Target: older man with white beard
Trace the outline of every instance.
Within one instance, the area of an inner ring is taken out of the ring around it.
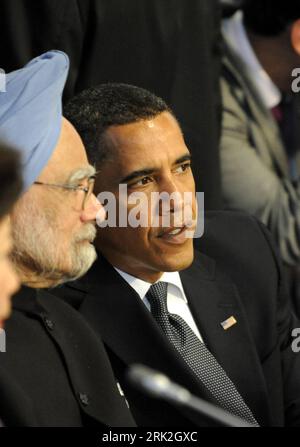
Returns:
[[[56,148],[48,164],[32,187],[27,191],[19,201],[12,214],[13,232],[15,249],[12,256],[16,266],[25,284],[31,287],[52,287],[67,281],[73,280],[84,274],[96,259],[95,247],[90,243],[95,239],[96,231],[94,221],[100,206],[96,199],[92,194],[94,179],[95,169],[88,164],[82,144],[79,137],[71,124],[63,118],[61,135]],[[55,181],[51,184],[51,179],[61,179],[60,185]],[[69,166],[69,173],[64,167]]]
[[[0,414],[6,426],[133,426],[134,422],[123,398],[119,392],[104,348],[82,317],[46,290],[85,274],[96,258],[95,250],[91,243],[95,236],[95,218],[102,208],[93,194],[95,168],[89,165],[81,139],[73,127],[61,114],[61,96],[68,70],[68,58],[62,52],[49,52],[33,60],[23,69],[7,75],[7,92],[0,94],[0,139],[21,151],[23,166],[24,190],[11,215],[14,245],[12,258],[24,286],[13,299],[13,310],[11,318],[5,325],[8,352],[1,354],[0,377]]]

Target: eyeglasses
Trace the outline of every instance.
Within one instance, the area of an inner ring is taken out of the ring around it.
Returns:
[[[35,185],[39,185],[57,188],[74,191],[82,191],[85,193],[82,205],[82,209],[83,211],[86,207],[87,203],[93,192],[94,188],[95,180],[95,176],[92,176],[88,178],[88,185],[87,187],[81,186],[77,186],[58,184],[53,184],[36,181],[34,183]]]

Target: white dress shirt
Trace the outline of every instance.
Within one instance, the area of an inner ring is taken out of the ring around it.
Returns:
[[[222,27],[223,34],[227,43],[234,53],[238,55],[247,68],[247,73],[258,92],[266,108],[271,109],[274,107],[278,106],[282,98],[281,92],[261,65],[249,41],[243,22],[243,11],[237,11],[232,17],[223,20]]]
[[[160,281],[168,283],[167,300],[167,306],[168,310],[171,314],[175,314],[183,318],[188,325],[199,339],[203,341],[195,322],[188,305],[188,303],[182,284],[180,276],[178,272],[165,272],[159,280]],[[116,268],[115,269],[122,277],[138,294],[149,311],[151,311],[151,306],[146,296],[152,284],[150,283],[135,277]]]

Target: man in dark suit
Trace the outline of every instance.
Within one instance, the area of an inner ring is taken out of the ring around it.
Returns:
[[[103,345],[80,315],[46,289],[78,277],[87,271],[95,259],[96,253],[91,243],[95,236],[94,220],[101,207],[93,194],[94,168],[89,165],[83,145],[73,126],[62,117],[61,95],[68,70],[68,58],[63,52],[51,51],[35,59],[22,69],[7,76],[7,92],[0,94],[0,139],[18,149],[22,156],[23,192],[10,214],[13,236],[12,259],[23,286],[14,297],[12,317],[6,322],[6,352],[1,353],[0,372],[0,416],[5,426],[71,427],[94,426],[133,426],[134,422],[124,399],[120,394]]]
[[[218,148],[221,122],[221,95],[218,87],[221,61],[220,50],[220,17],[218,0],[131,0],[127,2],[120,0],[41,0],[34,2],[23,0],[2,0],[0,19],[1,38],[0,45],[1,61],[0,66],[7,71],[15,70],[37,55],[54,48],[59,49],[67,53],[70,58],[71,66],[65,92],[65,100],[70,99],[76,94],[89,87],[105,82],[123,82],[143,87],[159,95],[171,106],[180,120],[195,161],[194,175],[198,190],[206,192],[206,209],[217,209],[221,206],[220,167]]]
[[[100,252],[98,260],[83,278],[55,292],[84,315],[98,335],[103,339],[115,373],[124,391],[135,419],[139,425],[210,425],[211,421],[141,396],[126,382],[125,371],[131,363],[141,363],[162,371],[194,393],[245,419],[253,425],[300,425],[300,383],[299,378],[300,358],[291,348],[291,332],[298,325],[291,314],[282,281],[281,270],[273,245],[265,228],[254,219],[229,213],[211,214],[206,221],[206,236],[195,243],[202,253],[194,252],[192,235],[196,212],[195,189],[191,166],[190,154],[177,121],[171,111],[163,101],[145,90],[126,85],[110,84],[87,90],[73,99],[65,110],[66,115],[77,128],[84,141],[90,158],[100,172],[95,187],[101,201],[107,199],[107,227],[102,223],[95,243]],[[172,200],[165,202],[166,197],[157,203],[157,193],[174,194]],[[119,185],[126,186],[128,195],[125,200]],[[139,226],[132,225],[133,214],[141,221]],[[140,208],[135,208],[134,197],[139,197]],[[117,213],[111,205],[114,197],[117,204]],[[185,196],[188,192],[193,198],[185,203]],[[120,224],[125,212],[127,223]]]

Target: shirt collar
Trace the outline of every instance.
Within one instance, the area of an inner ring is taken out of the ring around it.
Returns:
[[[150,288],[152,284],[131,275],[121,270],[114,267],[115,269],[122,277],[138,294],[143,301]],[[179,272],[164,272],[161,278],[156,282],[165,282],[174,286],[178,288],[181,292],[181,296],[184,301],[187,302],[184,292]]]
[[[237,11],[231,18],[223,20],[222,28],[225,39],[230,48],[234,51],[246,66],[248,75],[255,86],[265,106],[269,109],[271,109],[279,105],[281,101],[281,92],[264,69],[260,63],[249,41],[243,22],[243,11]]]
[[[45,289],[38,289],[32,288],[22,285],[19,291],[14,295],[12,300],[13,308],[22,312],[35,315],[39,315],[41,316],[47,314],[46,310],[39,300],[39,296],[45,294],[50,295],[51,292]]]

